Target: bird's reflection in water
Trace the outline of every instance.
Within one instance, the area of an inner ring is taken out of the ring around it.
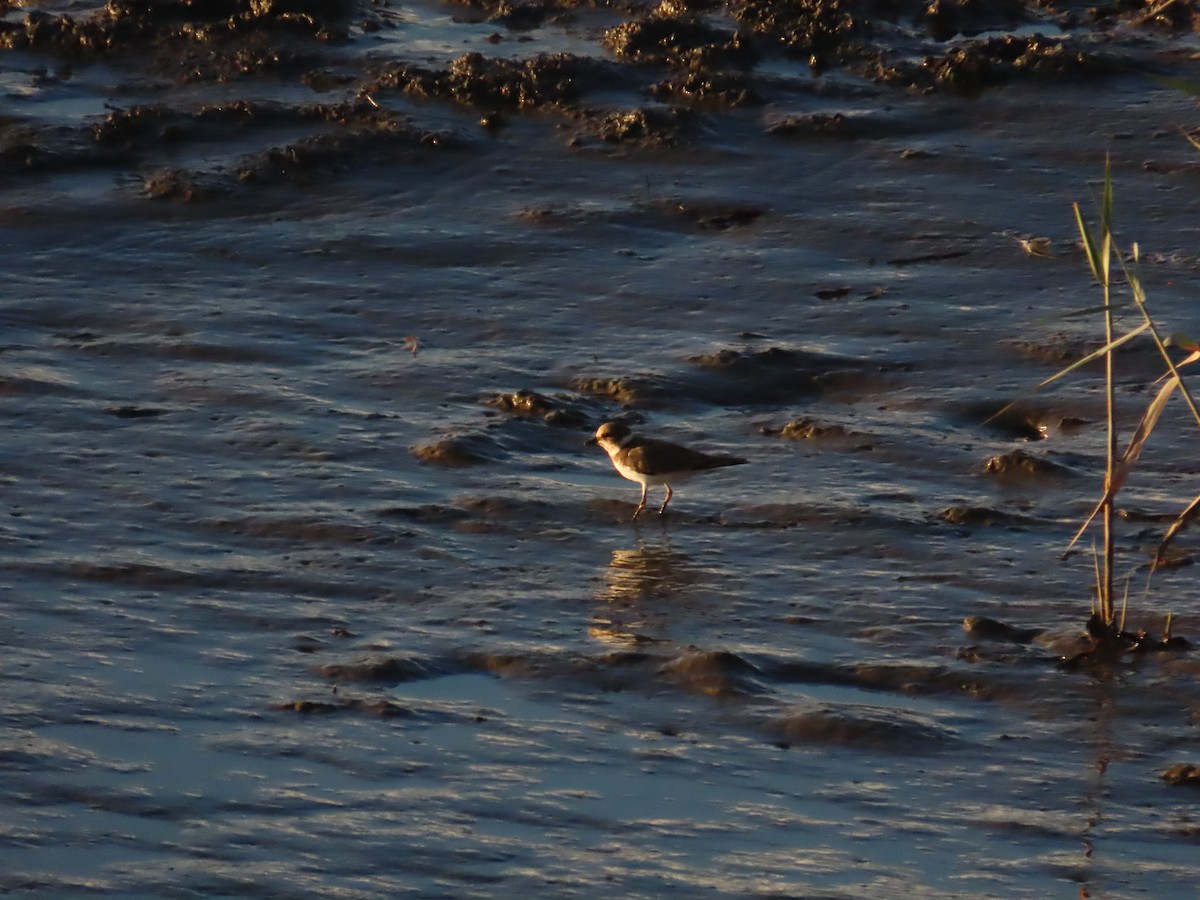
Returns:
[[[596,598],[603,604],[595,613],[589,626],[589,634],[596,639],[625,645],[650,643],[665,639],[645,632],[661,631],[674,610],[673,600],[686,593],[703,579],[703,571],[693,563],[688,555],[674,551],[667,537],[658,542],[651,542],[639,537],[635,547],[614,550],[604,575],[603,585]]]

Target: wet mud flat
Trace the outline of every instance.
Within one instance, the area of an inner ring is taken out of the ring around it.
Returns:
[[[1200,113],[1171,79],[1197,79],[1195,14],[1187,3],[397,3],[229,2],[0,5],[0,220],[6,248],[0,351],[3,730],[0,734],[0,891],[29,896],[237,896],[698,895],[1191,897],[1195,890],[1200,660],[1183,646],[1072,670],[1059,663],[1084,648],[1092,561],[1059,554],[1098,496],[1104,403],[1088,372],[988,420],[1004,404],[1097,344],[1095,322],[1061,315],[1099,302],[1075,238],[1071,201],[1090,209],[1108,154],[1117,180],[1118,230],[1139,243],[1152,306],[1173,331],[1193,332],[1200,249],[1194,201],[1200,158],[1186,140]],[[1130,627],[1200,639],[1189,535],[1143,595],[1144,562],[1196,483],[1192,430],[1164,423],[1122,499],[1120,547],[1131,571]],[[680,487],[668,515],[629,522],[638,494],[585,439],[607,419],[751,462]],[[1133,341],[1120,355],[1122,417],[1130,429],[1160,365],[1151,347]]]

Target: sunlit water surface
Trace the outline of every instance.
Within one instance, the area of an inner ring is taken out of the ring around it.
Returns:
[[[1200,232],[1194,213],[1196,154],[1176,132],[1198,118],[1190,98],[1145,78],[999,89],[975,99],[810,92],[807,73],[777,63],[793,102],[713,116],[703,140],[668,151],[571,147],[550,116],[518,117],[489,137],[467,113],[413,103],[413,116],[467,137],[459,147],[290,189],[264,188],[193,205],[143,199],[137,172],[72,171],[4,179],[0,202],[5,292],[0,307],[1,643],[0,892],[34,896],[538,896],[1193,897],[1200,878],[1196,792],[1160,781],[1163,769],[1195,758],[1200,663],[1185,653],[1146,658],[1101,673],[1059,669],[1088,613],[1091,560],[1058,556],[1098,495],[1102,413],[1094,377],[1080,377],[1040,400],[1051,438],[1034,444],[982,424],[989,412],[1055,371],[1042,348],[1096,337],[1096,320],[1052,317],[1100,302],[1074,242],[1073,200],[1092,210],[1106,153],[1113,154],[1121,232],[1141,243],[1152,304],[1169,331],[1193,331]],[[667,516],[629,521],[637,494],[584,439],[623,405],[586,385],[621,378],[646,388],[630,405],[648,431],[751,460],[680,488]],[[1196,488],[1193,436],[1180,406],[1128,488],[1122,548],[1139,561]],[[118,83],[100,67],[41,84],[29,58],[0,59],[0,88],[13,114],[72,127],[104,115]],[[404,7],[405,31],[363,40],[372,54],[438,61],[488,47],[492,26],[454,22],[446,8]],[[1187,567],[1132,579],[1131,624],[1200,639],[1193,575]],[[764,131],[784,115],[832,109],[885,122],[876,137],[788,140]],[[1018,448],[1063,464],[1057,476],[1000,480],[984,472],[986,459]],[[514,414],[497,397],[532,389],[583,416],[562,426]],[[1045,633],[1029,644],[980,641],[960,625],[975,614]],[[1130,419],[1155,373],[1153,355],[1140,352],[1125,373]],[[413,453],[444,440],[479,452],[477,465],[445,467]],[[186,146],[172,164],[218,167],[246,148]],[[588,32],[580,24],[528,34],[545,51],[575,48]],[[273,93],[261,84],[187,88],[177,102]],[[695,208],[757,210],[753,221],[707,228]],[[837,432],[790,441],[776,431],[801,416]],[[1026,254],[1019,237],[1051,237],[1052,257]]]

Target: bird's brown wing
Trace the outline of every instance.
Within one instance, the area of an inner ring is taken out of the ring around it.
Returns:
[[[640,469],[652,471],[699,470],[746,463],[746,460],[737,457],[713,456],[670,442],[653,439],[640,439],[628,448],[630,462]]]

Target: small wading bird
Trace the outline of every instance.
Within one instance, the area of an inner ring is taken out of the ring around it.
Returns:
[[[672,497],[672,484],[681,482],[703,472],[723,467],[742,464],[748,461],[740,457],[710,455],[667,441],[640,437],[633,434],[628,426],[620,422],[611,421],[602,424],[588,444],[598,445],[607,452],[617,472],[626,479],[640,483],[642,487],[641,499],[633,517],[635,521],[646,506],[648,488],[652,485],[664,485],[666,489],[665,499],[658,513],[664,514]]]

